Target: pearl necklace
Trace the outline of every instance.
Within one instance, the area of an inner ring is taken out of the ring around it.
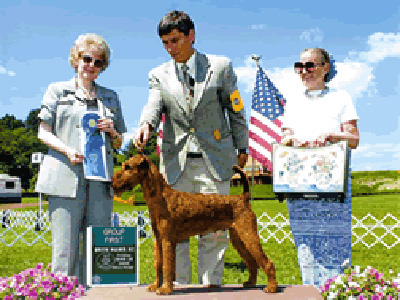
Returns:
[[[313,99],[321,98],[328,93],[329,89],[328,87],[323,88],[325,89],[319,90],[311,90],[311,91],[307,89],[305,92],[305,96],[308,98]]]

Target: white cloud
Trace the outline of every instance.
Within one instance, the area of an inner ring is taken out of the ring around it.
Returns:
[[[0,74],[4,74],[9,76],[12,77],[16,76],[16,73],[13,71],[8,70],[2,66],[0,66]]]
[[[138,127],[136,126],[131,126],[127,125],[127,132],[123,134],[123,143],[121,149],[125,149],[132,141],[133,134],[135,133]]]
[[[338,89],[343,89],[347,91],[352,97],[353,101],[359,98],[366,92],[370,96],[371,96],[377,93],[374,80],[375,77],[373,73],[374,69],[370,64],[362,62],[356,61],[352,61],[347,59],[343,62],[334,62],[337,70],[337,75],[333,78],[329,84],[330,87]]]
[[[359,53],[359,59],[371,63],[376,63],[388,57],[400,57],[400,33],[386,33],[378,32],[369,36],[368,40],[368,44],[370,48],[368,51]]]
[[[336,63],[338,70],[337,78],[332,79],[332,86],[342,87],[348,91],[352,95],[354,100],[361,97],[364,92],[369,96],[375,95],[379,92],[376,87],[374,72],[377,64],[386,58],[393,57],[400,57],[400,33],[386,33],[378,32],[370,35],[367,43],[369,48],[367,51],[355,52],[353,51],[349,52],[348,57],[341,63]]]
[[[266,29],[267,25],[266,27],[266,24],[253,24],[252,26],[251,24],[251,29],[254,30],[259,30]]]
[[[324,36],[323,33],[320,28],[316,27],[303,31],[302,34],[300,36],[300,40],[305,40],[310,43],[313,42],[322,42]]]
[[[245,66],[241,67],[234,68],[234,70],[238,78],[238,82],[245,84],[246,88],[244,92],[251,93],[254,87],[255,80],[256,76],[256,65],[255,61],[251,58],[251,54],[247,56],[244,62]]]
[[[329,84],[333,88],[346,90],[351,95],[354,102],[364,95],[372,96],[378,93],[376,86],[374,71],[377,63],[388,57],[400,57],[400,34],[388,33],[375,33],[369,36],[368,41],[369,50],[361,52],[349,52],[347,57],[341,62],[335,61],[337,74]],[[296,93],[303,88],[302,84],[297,75],[293,71],[292,66],[288,67],[269,69],[264,69],[269,77],[284,96],[289,97],[292,93]],[[245,92],[251,92],[254,86],[256,71],[255,63],[249,55],[244,62],[245,66],[236,68],[235,71],[238,76],[238,80],[246,86]],[[303,32],[302,39],[311,39],[314,35],[314,39],[319,38],[317,33],[320,32],[319,28],[314,28]]]

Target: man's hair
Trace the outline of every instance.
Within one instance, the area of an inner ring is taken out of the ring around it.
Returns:
[[[160,38],[164,35],[169,34],[172,30],[176,29],[180,32],[181,32],[187,36],[188,36],[191,29],[195,30],[194,29],[194,23],[186,13],[182,11],[178,11],[174,10],[175,11],[171,11],[164,16],[161,20],[158,26],[158,33],[160,37]]]

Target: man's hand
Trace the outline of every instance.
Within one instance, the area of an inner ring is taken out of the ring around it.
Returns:
[[[147,144],[151,134],[151,126],[147,122],[143,124],[143,126],[136,131],[133,137],[133,145],[140,150]]]

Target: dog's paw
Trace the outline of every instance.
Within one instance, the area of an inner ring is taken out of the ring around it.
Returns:
[[[156,294],[159,295],[169,295],[171,294],[173,290],[172,287],[165,287],[163,286],[156,289]]]
[[[246,281],[244,282],[243,283],[243,287],[245,288],[249,287],[253,287],[257,284],[255,282],[251,281]]]
[[[274,283],[268,283],[268,285],[264,290],[264,292],[269,293],[276,293],[278,287],[278,283],[276,282]]]
[[[152,292],[156,292],[157,288],[157,286],[154,282],[153,284],[151,284],[147,287],[147,291]]]

